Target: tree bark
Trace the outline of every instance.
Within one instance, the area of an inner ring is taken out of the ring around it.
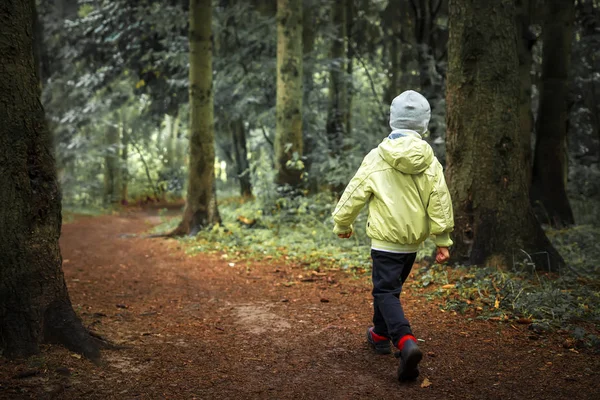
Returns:
[[[384,33],[384,40],[383,45],[387,61],[386,65],[388,82],[384,92],[383,100],[386,105],[391,103],[394,98],[400,93],[401,79],[404,72],[401,67],[402,59],[402,33],[404,24],[402,18],[405,3],[401,0],[390,0],[387,7],[383,12],[382,18]]]
[[[534,119],[532,109],[532,82],[531,69],[533,61],[532,49],[536,41],[536,37],[530,29],[532,0],[516,0],[517,17],[516,17],[518,44],[519,76],[520,80],[519,115],[520,127],[522,138],[522,152],[526,169],[526,181],[531,183],[532,153],[532,140]]]
[[[106,206],[118,203],[120,191],[119,186],[119,168],[119,131],[118,126],[112,124],[105,130],[105,147],[104,186],[104,192],[103,203]]]
[[[440,12],[446,9],[447,0],[440,0],[436,1],[426,0],[411,0],[412,11],[414,18],[414,36],[419,73],[419,83],[420,91],[429,101],[432,108],[432,115],[436,114],[436,108],[444,93],[444,77],[438,70],[438,59],[437,50],[446,47],[445,38],[440,37],[439,28],[436,27],[435,22]],[[434,118],[429,124],[429,129],[432,138],[436,138],[437,124]]]
[[[242,197],[248,198],[252,197],[252,186],[250,176],[250,167],[248,161],[247,154],[246,135],[244,123],[241,119],[235,119],[230,125],[232,133],[234,151],[237,175],[240,185],[240,193]]]
[[[342,153],[344,145],[344,141],[347,137],[348,117],[348,93],[346,71],[347,41],[347,0],[334,0],[332,3],[331,16],[332,25],[336,31],[335,38],[331,41],[330,54],[331,64],[329,70],[328,111],[326,127],[326,131],[329,142],[329,146],[330,154],[334,157],[339,157]]]
[[[128,168],[129,144],[129,134],[128,129],[127,122],[122,115],[121,126],[121,179],[120,194],[121,204],[127,204],[128,194],[128,190],[129,172]]]
[[[301,185],[304,168],[301,159],[303,152],[302,125],[302,109],[303,91],[302,78],[303,74],[302,61],[303,50],[302,41],[302,21],[303,9],[301,0],[278,0],[277,7],[277,83],[276,116],[275,153],[276,181],[277,185],[289,185],[296,188]]]
[[[183,219],[172,235],[196,235],[201,229],[221,222],[217,206],[216,185],[214,171],[215,154],[214,143],[213,97],[212,86],[212,8],[210,0],[190,0],[189,22],[190,62],[189,78],[190,82],[190,127],[191,131],[190,142],[188,185],[185,209]]]
[[[449,67],[447,85],[447,177],[455,211],[455,260],[472,264],[514,267],[515,263],[531,258],[540,268],[556,270],[565,262],[552,246],[535,217],[528,199],[522,140],[519,124],[519,82],[514,0],[481,1],[475,0],[450,0],[450,14]]]
[[[168,126],[169,137],[167,146],[166,161],[166,166],[169,168],[173,168],[178,166],[179,164],[177,148],[179,129],[179,112],[175,115],[166,115],[166,123]]]
[[[560,227],[574,224],[574,219],[566,191],[568,160],[566,143],[567,139],[568,89],[568,76],[571,54],[571,45],[573,38],[573,26],[575,9],[573,0],[546,0],[547,11],[543,25],[543,54],[539,112],[538,113],[536,142],[532,177],[531,200],[541,221]]]
[[[85,329],[72,308],[62,270],[62,260],[58,242],[61,226],[61,197],[56,175],[55,161],[52,154],[52,142],[40,101],[40,92],[33,53],[33,25],[34,1],[5,0],[0,8],[0,97],[5,100],[0,102],[0,156],[0,184],[2,188],[0,214],[0,252],[2,256],[0,263],[0,354],[9,357],[28,356],[39,352],[39,344],[45,342],[61,344],[92,359],[100,358],[99,344]]]

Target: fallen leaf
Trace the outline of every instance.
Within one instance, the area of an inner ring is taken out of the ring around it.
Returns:
[[[75,353],[71,353],[71,356],[77,359],[81,359],[83,357],[79,354]]]
[[[421,384],[421,388],[425,388],[431,386],[432,383],[431,382],[428,378],[425,378]]]

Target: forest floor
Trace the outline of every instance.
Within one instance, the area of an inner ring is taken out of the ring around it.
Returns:
[[[155,210],[97,217],[79,217],[64,226],[61,241],[65,275],[73,305],[87,327],[125,348],[103,352],[104,363],[98,366],[58,346],[45,346],[41,355],[22,361],[0,360],[0,398],[5,399],[321,399],[386,399],[390,398],[435,399],[600,399],[600,357],[586,350],[563,348],[565,337],[562,333],[533,334],[527,326],[497,321],[471,320],[460,314],[442,311],[436,302],[426,300],[408,280],[402,300],[424,353],[419,381],[401,385],[396,379],[397,359],[373,354],[364,341],[371,316],[370,276],[357,276],[338,271],[311,272],[300,266],[275,259],[261,262],[233,260],[222,255],[186,254],[177,240],[144,238],[143,234],[162,221]]]

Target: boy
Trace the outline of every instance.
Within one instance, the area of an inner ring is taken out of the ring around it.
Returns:
[[[431,112],[429,102],[419,93],[409,90],[396,97],[390,106],[390,124],[392,131],[388,137],[365,157],[359,169],[346,188],[333,213],[334,231],[340,238],[349,238],[353,232],[352,224],[363,206],[368,203],[369,211],[367,234],[372,240],[371,254],[373,262],[372,274],[374,306],[373,327],[367,330],[367,341],[378,354],[390,354],[390,341],[399,351],[400,364],[398,370],[398,380],[403,381],[416,379],[419,375],[418,364],[423,357],[409,323],[405,317],[399,298],[403,285],[411,270],[419,245],[430,235],[434,235],[437,248],[436,261],[441,264],[449,259],[448,247],[453,244],[449,235],[454,226],[452,204],[443,173],[443,169],[429,145],[421,137],[427,130]]]

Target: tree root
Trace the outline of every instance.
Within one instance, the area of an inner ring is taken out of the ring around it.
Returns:
[[[67,299],[58,300],[49,305],[44,315],[44,341],[48,343],[53,343],[62,345],[71,351],[81,354],[96,364],[101,364],[101,358],[100,349],[117,349],[121,348],[97,334],[86,329],[75,313],[70,302],[67,297]]]

